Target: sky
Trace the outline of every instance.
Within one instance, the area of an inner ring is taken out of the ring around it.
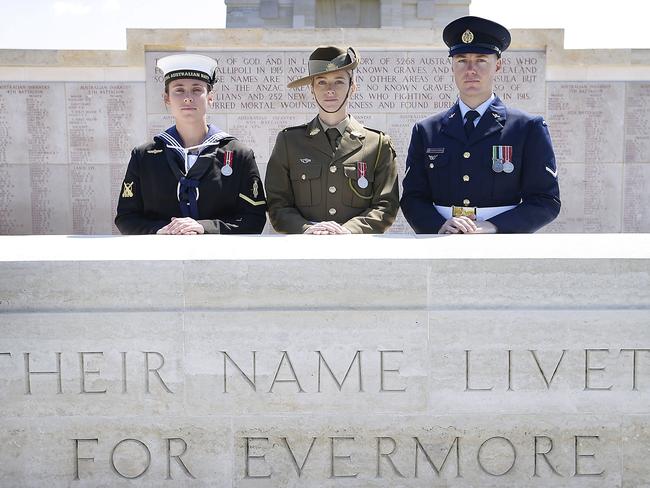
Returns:
[[[98,49],[121,50],[126,49],[126,28],[225,28],[225,5],[222,0],[42,0],[0,0],[0,17],[2,24],[0,31],[0,49]],[[650,48],[650,38],[648,31],[650,0],[471,0],[470,14],[490,18],[510,28],[565,28],[565,49]]]

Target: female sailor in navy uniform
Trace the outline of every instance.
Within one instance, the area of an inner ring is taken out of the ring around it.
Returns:
[[[115,223],[122,234],[182,234],[187,235],[208,233],[237,234],[260,234],[265,224],[266,201],[253,151],[230,135],[206,122],[207,109],[212,100],[211,92],[216,64],[215,60],[206,56],[190,54],[164,56],[156,64],[164,72],[165,86],[164,100],[175,119],[175,125],[154,137],[153,141],[133,149],[120,192]]]

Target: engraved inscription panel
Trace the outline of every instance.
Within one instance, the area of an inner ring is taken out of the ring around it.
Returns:
[[[70,190],[70,177],[68,165],[64,164],[31,164],[29,168],[31,193],[31,215],[22,215],[22,219],[31,219],[32,228],[31,233],[36,234],[68,234],[72,232],[72,221],[71,202],[69,194]]]
[[[626,87],[625,112],[625,163],[646,163],[650,162],[650,82],[627,82]]]
[[[130,152],[133,147],[142,143],[145,135],[144,121],[145,121],[144,85],[128,83],[66,83],[66,109],[69,129],[68,133],[69,159],[71,164],[92,163],[106,163],[127,160]]]
[[[285,88],[288,82],[307,75],[307,59],[310,51],[236,51],[200,52],[215,58],[218,64],[214,93],[215,102],[210,114],[220,114],[224,119],[216,122],[233,135],[250,144],[259,156],[258,163],[265,164],[264,156],[269,156],[268,141],[284,127],[311,119],[318,112],[308,86],[297,89]],[[367,49],[362,54],[362,62],[356,71],[358,91],[350,100],[350,112],[371,126],[390,134],[392,117],[407,117],[410,122],[448,108],[455,102],[456,94],[450,62],[445,51],[416,50],[407,52]],[[532,112],[543,112],[545,108],[545,56],[541,51],[514,51],[505,54],[503,70],[495,79],[495,91],[507,103]],[[146,54],[147,84],[147,111],[150,118],[166,113],[162,98],[164,87],[162,74],[154,68],[157,58],[170,53],[150,52]],[[404,161],[410,133],[409,127],[407,137],[394,136],[400,159]],[[163,130],[158,124],[155,130]],[[155,133],[150,124],[150,133]]]
[[[30,180],[30,170],[29,166],[22,164],[14,164],[0,163],[0,210],[0,234],[4,235],[9,234],[31,234],[31,218],[24,217],[31,215]]]
[[[547,117],[557,159],[561,163],[623,163],[623,126],[625,94],[625,82],[548,82]]]
[[[623,232],[648,232],[650,229],[650,194],[647,189],[650,188],[650,165],[646,164],[633,164],[627,163],[624,170],[625,171],[623,184],[624,193],[622,222]]]
[[[626,82],[577,82],[548,82],[547,118],[558,165],[562,204],[562,209],[558,219],[545,228],[543,232],[619,232],[623,229],[621,208],[625,188],[623,180],[624,168],[623,162],[626,149],[623,120],[629,98],[626,94]],[[643,140],[635,137],[634,141]]]
[[[0,145],[0,163],[28,164],[61,164],[67,162],[66,147],[66,123],[64,85],[60,83],[42,83],[6,82],[0,84]]]
[[[0,223],[0,234],[108,234],[118,232],[112,222],[114,217],[117,191],[132,148],[145,140],[145,88],[143,83],[97,82],[43,82],[39,83],[7,82],[0,85],[0,162],[3,185],[0,190],[3,211]],[[17,166],[24,166],[26,170],[20,170]]]

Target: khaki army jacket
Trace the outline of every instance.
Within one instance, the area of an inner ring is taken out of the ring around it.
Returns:
[[[285,129],[279,133],[267,167],[265,183],[270,220],[275,230],[284,233],[303,233],[312,223],[324,221],[336,221],[354,233],[382,233],[395,221],[399,206],[396,155],[389,137],[378,131],[364,127],[352,117],[334,154],[327,137],[316,117],[310,123]]]

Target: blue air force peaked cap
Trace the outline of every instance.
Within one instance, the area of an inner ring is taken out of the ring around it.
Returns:
[[[506,50],[510,44],[511,40],[510,32],[503,26],[490,20],[479,17],[471,16],[466,16],[457,19],[448,24],[443,31],[443,39],[445,43],[449,48],[449,56],[467,53],[494,54],[500,57],[502,52]]]

